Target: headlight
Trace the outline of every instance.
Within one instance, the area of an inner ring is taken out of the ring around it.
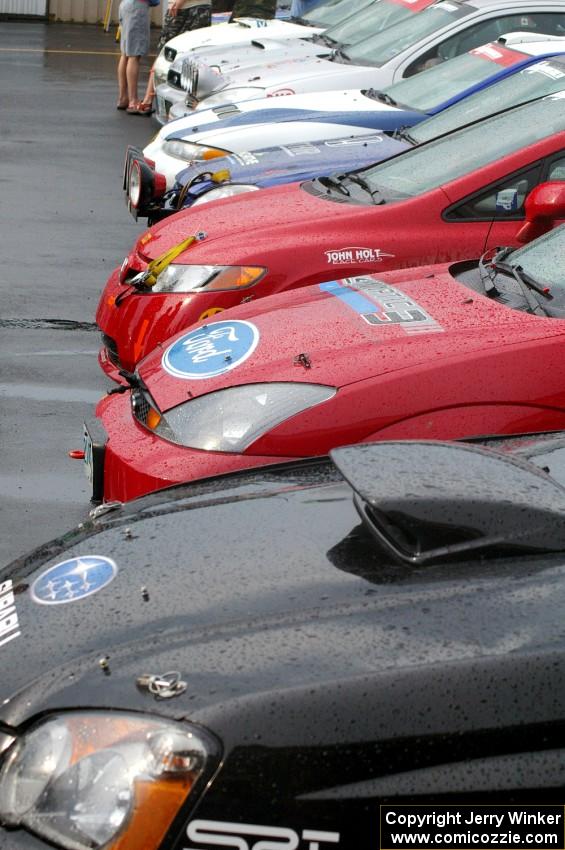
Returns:
[[[50,716],[28,731],[10,750],[0,776],[0,822],[10,826],[24,827],[47,841],[70,850],[94,850],[103,846],[105,850],[158,847],[216,747],[210,736],[194,727],[127,713],[75,712]]]
[[[215,188],[201,195],[193,202],[192,206],[200,205],[215,200],[235,196],[249,192],[258,190],[259,187],[253,185],[235,184],[228,184],[223,186]]]
[[[152,288],[152,292],[187,292],[205,290],[225,290],[244,289],[257,283],[266,274],[266,269],[262,267],[238,266],[206,266],[170,264],[161,272]]]
[[[303,383],[260,383],[233,387],[195,398],[168,411],[153,430],[164,439],[183,446],[212,451],[241,453],[262,435],[285,420],[334,396],[337,389],[327,386]]]
[[[163,153],[176,158],[187,161],[204,161],[228,155],[229,151],[185,141],[181,139],[167,139],[162,146]]]
[[[199,104],[199,108],[210,108],[214,106],[233,103],[263,97],[265,96],[265,89],[257,87],[249,87],[247,88],[229,88],[211,95],[202,99]]]
[[[164,51],[163,51],[165,59],[170,62],[174,61],[177,55],[177,50],[171,47],[165,46]]]

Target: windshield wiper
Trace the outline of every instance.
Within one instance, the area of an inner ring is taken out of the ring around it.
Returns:
[[[346,63],[350,63],[350,58],[341,48],[337,48],[339,49],[334,50],[329,58],[332,62],[336,60],[340,62]]]
[[[413,146],[415,146],[419,144],[418,140],[416,139],[408,133],[406,127],[401,127],[394,133],[393,138],[399,139],[407,142]]]
[[[359,186],[369,194],[374,204],[377,205],[384,203],[384,199],[375,200],[375,197],[381,194],[378,189],[372,189],[368,182],[357,174],[355,173],[350,173],[343,176],[343,179],[350,181]]]
[[[538,281],[527,273],[520,264],[514,265],[503,262],[502,263],[497,255],[493,260],[492,264],[494,268],[512,274],[519,283],[523,284],[540,295],[549,300],[553,298],[549,286],[543,284]]]
[[[341,180],[341,176],[323,176],[318,178],[318,181],[324,186],[337,189],[341,193],[349,197],[350,193],[348,189],[343,185]]]
[[[319,33],[312,37],[313,41],[318,44],[323,44],[330,48],[334,49],[338,42],[330,38],[324,33]]]
[[[396,106],[398,105],[397,101],[384,91],[377,90],[372,88],[369,88],[363,92],[364,95],[372,99],[380,101],[392,106]]]

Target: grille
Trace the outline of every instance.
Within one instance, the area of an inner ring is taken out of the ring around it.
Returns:
[[[139,389],[132,389],[131,398],[131,403],[133,416],[142,424],[146,425],[150,407],[148,402],[145,397],[144,393]]]
[[[114,339],[104,334],[103,333],[102,338],[103,347],[105,348],[108,358],[113,364],[119,368],[121,368],[121,363],[119,358],[117,344]]]
[[[181,81],[182,88],[186,89],[187,93],[190,95],[196,96],[198,87],[199,71],[199,66],[194,60],[185,59],[182,64]]]

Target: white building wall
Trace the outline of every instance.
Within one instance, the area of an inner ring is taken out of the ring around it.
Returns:
[[[51,20],[84,23],[96,23],[103,22],[107,6],[107,0],[49,0],[49,16]],[[166,7],[167,0],[161,0],[161,6],[151,9],[152,22],[157,26],[161,25],[163,14],[163,7]],[[111,23],[117,23],[118,16],[119,0],[112,0],[111,5]],[[0,5],[5,2],[15,2],[15,5],[32,2],[32,0],[0,0]]]
[[[45,16],[47,9],[47,0],[0,0],[0,14],[24,15]]]

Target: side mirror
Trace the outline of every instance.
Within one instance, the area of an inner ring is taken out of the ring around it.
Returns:
[[[555,221],[565,218],[565,181],[550,181],[538,185],[530,192],[525,201],[525,207],[526,221],[515,236],[519,243],[527,243],[549,231]]]

